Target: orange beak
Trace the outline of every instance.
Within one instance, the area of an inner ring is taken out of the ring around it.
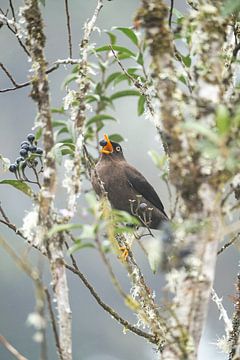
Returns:
[[[113,147],[111,143],[111,142],[106,134],[104,134],[104,138],[107,143],[100,151],[100,152],[105,154],[109,154],[113,152]]]

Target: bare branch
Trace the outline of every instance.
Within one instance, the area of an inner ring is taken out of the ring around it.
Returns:
[[[59,357],[60,360],[64,360],[62,352],[60,345],[59,337],[57,329],[57,324],[55,318],[54,312],[52,307],[51,298],[50,294],[47,288],[45,288],[46,300],[47,298],[48,309],[50,317],[52,327],[55,340],[55,342]]]
[[[238,233],[228,242],[224,245],[218,250],[217,255],[219,255],[226,249],[230,246],[237,240],[238,240],[240,236],[240,232]]]
[[[51,119],[51,111],[49,95],[49,85],[46,73],[47,69],[47,64],[44,53],[45,43],[45,35],[43,32],[43,23],[38,1],[36,0],[25,0],[25,5],[22,9],[22,13],[26,21],[27,27],[27,37],[26,44],[28,47],[34,67],[34,73],[32,81],[32,89],[31,94],[32,98],[37,104],[39,115],[37,125],[42,127],[43,131],[43,143],[45,151],[43,178],[43,184],[38,197],[38,203],[37,207],[38,213],[38,221],[36,235],[34,241],[41,246],[45,245],[51,266],[52,282],[54,291],[56,295],[59,326],[59,340],[64,360],[72,360],[72,340],[71,317],[71,312],[68,294],[68,285],[64,263],[63,244],[63,239],[61,234],[56,234],[49,240],[48,233],[54,222],[55,216],[53,212],[53,203],[55,195],[56,185],[56,163],[52,152],[54,145],[53,129]]]
[[[170,29],[172,25],[172,19],[174,4],[174,0],[171,0],[170,10],[169,13],[169,17],[168,22]]]
[[[232,324],[232,332],[230,333],[229,340],[230,347],[229,360],[239,359],[240,355],[240,325],[239,321],[240,317],[240,274],[238,274],[237,277],[236,290],[236,294],[234,298],[234,306],[235,310],[233,315]]]
[[[65,2],[65,7],[67,23],[68,38],[69,54],[70,58],[72,58],[72,43],[71,26],[71,22],[70,18],[69,7],[68,0],[64,0]]]
[[[19,44],[27,55],[30,56],[30,54],[24,43],[22,41],[18,35],[17,24],[14,18],[14,22],[9,20],[2,10],[1,8],[0,11],[2,14],[1,16],[0,14],[0,19],[5,22],[5,23],[8,28],[15,36],[16,37]],[[14,7],[13,10],[14,12]]]
[[[145,338],[150,342],[154,344],[156,344],[156,340],[155,336],[147,333],[137,328],[132,325],[127,321],[124,319],[109,306],[103,302],[97,293],[94,289],[90,284],[86,278],[80,271],[77,267],[72,257],[73,265],[74,266],[71,266],[67,264],[65,264],[66,268],[79,277],[84,284],[89,290],[91,294],[95,299],[100,306],[122,325],[123,325],[126,330],[129,330],[134,333],[140,336]]]
[[[28,86],[32,84],[32,82],[30,81],[26,81],[28,82],[18,84],[17,82],[15,85],[16,86],[12,88],[0,89],[0,93],[4,93],[17,90]],[[46,74],[48,74],[56,70],[56,68],[57,70],[59,66],[60,65],[56,64],[54,65],[50,68],[47,71],[46,69]]]
[[[13,84],[16,88],[18,86],[16,82],[13,78],[12,76],[6,68],[1,62],[0,65],[0,66],[3,70],[7,76]]]
[[[12,347],[14,346],[10,344],[3,335],[0,335],[0,342],[14,357],[18,360],[27,360],[27,358],[20,354],[16,349],[16,348]]]

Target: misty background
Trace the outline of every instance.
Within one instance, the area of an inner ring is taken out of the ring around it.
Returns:
[[[121,326],[100,308],[88,291],[72,273],[68,273],[70,292],[70,299],[73,315],[73,360],[147,360],[156,358],[154,350],[145,340],[129,332],[125,335]],[[0,333],[4,336],[24,355],[29,359],[34,360],[39,358],[39,345],[32,339],[35,330],[27,325],[26,320],[29,313],[34,312],[35,301],[33,284],[25,274],[17,268],[13,260],[0,247]],[[120,133],[126,140],[122,145],[126,159],[143,173],[154,187],[162,200],[167,211],[169,210],[167,189],[148,154],[149,150],[154,149],[161,152],[162,148],[158,140],[154,126],[147,118],[137,116],[135,97],[119,99],[116,103],[116,111],[110,112],[118,119],[117,123],[107,124],[103,131],[107,133]],[[0,94],[0,154],[14,161],[17,156],[20,144],[32,130],[37,108],[29,96],[30,86],[12,92]],[[92,249],[82,249],[77,256],[80,269],[87,277],[105,302],[114,308],[124,317],[136,324],[137,320],[130,312],[114,289],[104,266],[96,250]],[[47,39],[46,48],[46,55],[49,65],[56,60],[68,57],[68,48],[64,0],[46,0],[46,6],[42,8]],[[230,316],[233,310],[233,305],[230,296],[234,294],[234,284],[239,267],[237,250],[232,246],[218,258],[215,288]],[[12,33],[4,26],[0,31],[0,60],[9,70],[17,82],[21,83],[27,80],[30,63]],[[109,29],[113,26],[131,26],[134,15],[141,2],[137,0],[114,0],[105,1],[96,25],[101,29]],[[219,316],[215,304],[210,303],[208,320],[202,341],[199,360],[211,359],[215,360],[228,359],[213,345],[224,332],[222,321],[217,320]],[[0,185],[0,202],[10,218],[18,227],[22,227],[22,219],[31,208],[31,202],[25,195],[6,185]],[[73,58],[78,57],[78,45],[81,41],[84,22],[92,16],[96,4],[96,0],[69,0],[73,40]],[[66,92],[60,87],[69,72],[69,68],[62,67],[49,75],[51,91],[51,107],[60,107]],[[156,290],[157,296],[161,296],[165,278],[160,272],[153,276],[145,255],[135,246],[134,251],[150,287]],[[21,255],[26,254],[26,246],[21,239],[0,223],[0,235]],[[125,290],[130,290],[127,274],[115,257],[111,256],[114,268]],[[52,331],[48,329],[48,347],[49,359],[53,360],[57,359]],[[109,42],[106,34],[95,31],[90,40],[100,46]],[[0,70],[0,89],[10,87],[9,79]],[[14,358],[0,345],[0,360],[10,360]],[[28,249],[27,257],[36,263],[40,261],[36,251]],[[43,262],[45,284],[49,284],[48,266]],[[118,45],[130,45],[127,39],[119,35]],[[8,0],[0,0],[0,7],[5,12],[8,8]],[[186,11],[185,1],[175,2],[179,10]],[[12,174],[3,172],[1,167],[0,179],[13,178]],[[64,198],[60,197],[58,201],[60,206],[64,206]],[[17,9],[21,1],[14,1]]]

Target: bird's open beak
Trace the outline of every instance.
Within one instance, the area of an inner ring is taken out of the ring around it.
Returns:
[[[107,143],[100,151],[100,152],[105,154],[109,154],[113,152],[113,147],[110,140],[109,141],[108,135],[104,134],[104,138]]]

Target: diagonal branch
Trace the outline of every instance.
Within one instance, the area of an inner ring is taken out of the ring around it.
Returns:
[[[13,345],[9,343],[7,339],[2,335],[0,335],[0,342],[14,357],[18,360],[27,360],[27,358],[20,354]]]

